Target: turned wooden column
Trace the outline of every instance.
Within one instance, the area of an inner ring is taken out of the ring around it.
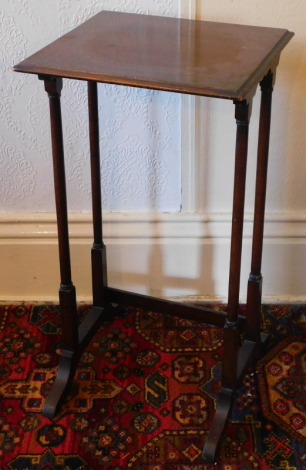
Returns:
[[[66,186],[62,123],[60,98],[62,87],[62,79],[57,77],[43,77],[46,91],[49,98],[51,131],[53,162],[54,176],[55,196],[57,220],[60,273],[61,278],[60,283],[59,295],[62,329],[63,349],[73,351],[78,347],[78,340],[77,310],[76,301],[76,292],[71,277],[71,268],[68,225]]]
[[[240,102],[235,102],[235,117],[237,126],[235,160],[234,184],[233,199],[232,224],[230,259],[229,286],[228,299],[228,308],[224,331],[224,352],[222,366],[222,387],[232,390],[235,388],[237,377],[237,361],[239,342],[238,317],[239,305],[239,297],[241,266],[244,212],[245,192],[247,161],[248,143],[249,123],[252,105],[252,101],[248,102],[245,100]]]
[[[88,81],[88,103],[89,125],[90,150],[91,160],[91,173],[92,195],[93,228],[94,240],[91,252],[93,304],[95,306],[104,307],[106,303],[105,287],[107,287],[107,275],[106,248],[103,242],[102,213],[101,175],[99,140],[99,126],[98,103],[98,99],[97,82]]]
[[[266,195],[269,146],[271,115],[272,95],[275,78],[275,70],[268,72],[260,83],[261,89],[261,100],[259,130],[255,197],[255,203],[252,247],[251,270],[248,281],[247,304],[246,339],[252,340],[259,343],[260,339],[260,321],[262,289],[262,275],[261,271],[263,244],[264,222]]]

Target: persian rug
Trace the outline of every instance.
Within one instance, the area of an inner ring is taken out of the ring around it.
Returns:
[[[216,464],[208,465],[203,462],[201,454],[206,435],[212,421],[220,382],[222,350],[222,330],[185,320],[173,318],[129,308],[110,325],[102,326],[82,356],[69,398],[54,423],[41,415],[42,405],[54,379],[60,342],[60,318],[57,306],[19,306],[0,306],[0,470],[11,470],[129,469],[138,470],[263,470],[267,469],[303,470],[306,465],[306,307],[270,305],[262,307],[262,328],[271,335],[266,353],[246,376],[239,390],[221,442]],[[87,312],[87,306],[79,307],[80,322]]]

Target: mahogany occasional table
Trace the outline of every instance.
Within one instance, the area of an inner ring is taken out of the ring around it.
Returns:
[[[97,330],[101,321],[112,320],[116,314],[115,304],[139,307],[178,317],[184,317],[224,328],[224,349],[221,386],[214,419],[204,446],[203,457],[208,462],[212,462],[230,409],[235,389],[251,360],[260,353],[263,336],[260,332],[261,287],[262,281],[261,266],[272,91],[280,53],[294,35],[287,30],[121,13],[103,11],[14,67],[15,71],[36,74],[44,82],[49,98],[56,201],[61,282],[59,293],[62,327],[63,348],[60,356],[57,377],[44,405],[43,414],[52,419],[66,396],[81,354],[87,343]],[[97,86],[100,82],[205,96],[233,100],[237,125],[228,304],[227,313],[172,302],[107,287],[106,248],[103,242],[98,117]],[[91,253],[92,265],[93,308],[78,328],[76,294],[71,275],[64,156],[60,101],[62,78],[88,80],[88,102],[94,239]],[[239,317],[238,312],[248,135],[253,96],[259,83],[261,87],[261,102],[253,236],[251,270],[248,283],[246,317]],[[240,344],[241,332],[245,340]]]

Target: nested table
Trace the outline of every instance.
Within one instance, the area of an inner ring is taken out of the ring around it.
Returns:
[[[272,92],[276,70],[281,52],[293,35],[288,30],[149,16],[103,11],[14,67],[15,71],[36,74],[43,82],[49,96],[61,281],[59,293],[62,324],[63,349],[60,355],[57,377],[44,405],[43,414],[52,419],[68,392],[80,355],[102,321],[114,319],[117,311],[114,304],[135,306],[178,317],[184,317],[224,328],[224,352],[222,364],[222,378],[215,416],[204,446],[203,455],[207,462],[212,462],[230,409],[235,389],[251,360],[259,354],[264,337],[260,332],[261,287],[262,283],[261,267]],[[237,125],[228,301],[227,313],[172,302],[109,287],[107,281],[106,248],[103,242],[97,87],[99,82],[161,90],[233,100]],[[88,81],[88,103],[94,240],[91,253],[92,271],[93,306],[89,314],[79,327],[77,320],[76,292],[72,281],[69,242],[65,173],[60,98],[63,78]],[[253,96],[259,82],[262,90],[261,99],[251,270],[248,283],[246,317],[239,317],[238,312],[248,135]],[[241,332],[244,332],[244,341],[240,343]]]

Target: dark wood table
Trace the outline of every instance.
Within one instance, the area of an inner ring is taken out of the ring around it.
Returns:
[[[234,392],[251,360],[259,355],[264,337],[260,332],[261,287],[262,283],[261,267],[272,92],[280,53],[293,36],[290,31],[279,29],[149,16],[103,11],[14,67],[15,71],[36,74],[44,83],[49,96],[61,280],[59,294],[62,323],[63,348],[60,356],[57,377],[44,405],[43,414],[52,420],[66,396],[82,352],[102,321],[110,321],[116,316],[117,310],[114,305],[135,306],[177,317],[183,317],[224,328],[224,352],[222,366],[222,381],[213,423],[205,443],[203,455],[206,462],[212,462],[232,403]],[[161,90],[233,100],[237,125],[228,304],[227,313],[172,302],[109,287],[107,281],[106,248],[103,242],[97,87],[99,82]],[[65,171],[60,98],[63,78],[88,81],[89,138],[90,142],[93,220],[92,274],[93,308],[78,328],[76,294],[71,275]],[[253,96],[259,83],[261,87],[261,102],[251,270],[248,283],[246,318],[238,315],[248,135]],[[241,332],[244,332],[244,339],[241,345]]]

